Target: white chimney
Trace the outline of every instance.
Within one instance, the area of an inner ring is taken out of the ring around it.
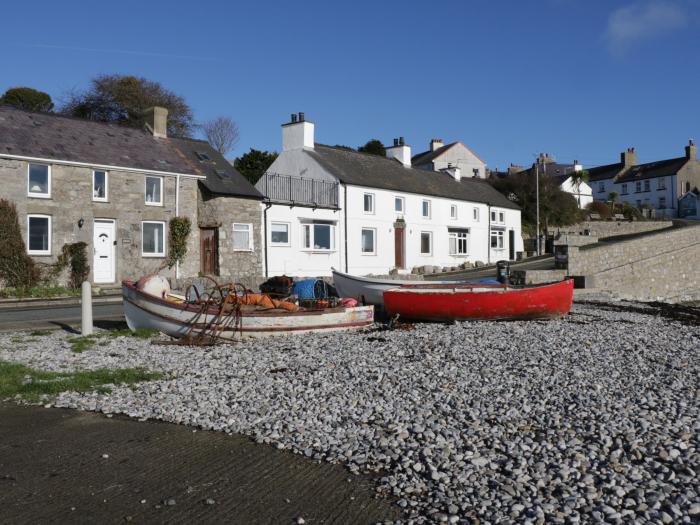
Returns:
[[[387,158],[394,158],[398,160],[406,167],[411,167],[411,148],[403,142],[405,138],[401,137],[393,140],[393,146],[391,146],[386,148],[386,154]]]
[[[443,140],[441,139],[437,139],[433,138],[435,139],[431,139],[430,144],[429,151],[433,152],[440,148],[444,146]]]
[[[302,149],[314,149],[314,123],[310,121],[306,121],[304,113],[291,114],[291,121],[282,125],[282,147],[283,151]]]
[[[578,160],[574,160],[574,170],[575,172],[582,171],[583,169],[582,163],[581,165]]]
[[[447,167],[440,171],[442,171],[448,174],[453,177],[456,181],[460,182],[462,177],[461,173],[461,169],[458,167],[453,166],[449,166]]]

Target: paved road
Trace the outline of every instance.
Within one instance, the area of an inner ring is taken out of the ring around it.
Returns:
[[[81,319],[81,306],[79,305],[57,306],[45,308],[28,307],[5,309],[0,309],[0,331],[32,329],[41,329],[79,326]],[[124,321],[122,303],[93,304],[93,319],[96,325],[118,321]]]
[[[496,278],[496,271],[495,267],[490,267],[485,269],[473,269],[455,273],[427,275],[425,277],[426,280],[448,280],[475,279]],[[511,263],[511,271],[516,270],[535,270],[554,269],[554,260],[553,256],[541,256],[543,257],[534,258],[520,262]]]
[[[300,516],[309,524],[368,524],[400,518],[399,508],[387,500],[376,498],[372,480],[367,477],[350,475],[343,466],[317,462],[270,446],[257,444],[244,437],[215,432],[197,431],[190,427],[156,422],[139,422],[120,417],[108,418],[103,415],[70,410],[0,404],[0,522],[5,524],[68,523],[165,523],[292,524]]]

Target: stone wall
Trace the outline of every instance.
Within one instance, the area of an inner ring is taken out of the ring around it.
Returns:
[[[641,300],[686,300],[700,296],[700,272],[697,265],[700,260],[700,224],[654,233],[614,243],[594,245],[581,248],[569,247],[568,260],[568,274],[572,276],[586,276],[586,286],[614,293],[620,297]]]
[[[565,234],[582,235],[584,231],[588,230],[590,235],[602,238],[639,233],[658,230],[671,227],[674,224],[669,220],[664,220],[660,221],[586,221],[570,226],[558,227],[558,233]]]
[[[259,200],[212,194],[200,185],[200,191],[198,195],[198,227],[218,227],[218,239],[219,269],[220,281],[230,281],[242,283],[249,287],[256,287],[263,279],[262,259],[263,255],[262,214],[261,204]],[[232,239],[233,229],[233,223],[253,224],[253,249],[249,251],[234,251]]]
[[[32,256],[37,262],[49,264],[54,263],[64,244],[82,241],[87,243],[89,264],[93,267],[93,219],[98,218],[115,220],[116,240],[116,282],[126,279],[136,279],[147,273],[156,271],[166,262],[164,257],[142,257],[141,252],[141,220],[166,221],[165,236],[167,250],[168,222],[175,214],[175,194],[176,176],[163,176],[163,206],[146,206],[145,201],[145,174],[112,170],[108,172],[108,202],[97,202],[92,200],[92,169],[88,168],[53,164],[51,168],[51,198],[32,198],[27,196],[28,162],[0,159],[0,197],[14,202],[17,207],[22,235],[26,240],[27,214],[42,214],[52,216],[51,254],[46,256]],[[197,226],[197,183],[194,178],[180,177],[179,215],[189,217],[193,225],[193,231],[188,243],[188,254],[180,269],[181,275],[196,275],[199,265],[198,253],[199,239]],[[175,277],[175,268],[161,272],[168,277]],[[83,225],[79,226],[79,219],[83,219]]]

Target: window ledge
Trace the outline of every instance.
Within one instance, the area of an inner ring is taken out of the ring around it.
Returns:
[[[50,199],[52,198],[50,194],[29,193],[28,193],[27,196],[27,197],[31,198]]]
[[[337,250],[333,250],[313,249],[302,249],[301,251],[305,253],[314,254],[327,254],[336,253]]]
[[[52,255],[51,252],[47,252],[41,251],[40,252],[36,251],[27,251],[27,254],[31,256],[50,256]]]
[[[149,202],[145,202],[146,207],[147,206],[162,207],[164,206],[163,203],[157,203]]]
[[[231,251],[238,252],[253,253],[254,251],[254,249],[239,249],[233,248],[233,250]]]
[[[165,258],[165,254],[150,254],[142,253],[142,257],[145,258]]]

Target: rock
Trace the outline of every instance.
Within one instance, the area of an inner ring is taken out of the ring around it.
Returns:
[[[475,267],[482,267],[486,265],[481,261],[476,261],[474,264]]]

